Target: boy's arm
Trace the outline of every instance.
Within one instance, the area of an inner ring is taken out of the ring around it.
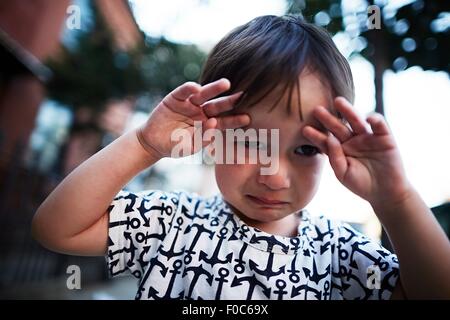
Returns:
[[[432,213],[415,190],[411,190],[402,200],[394,204],[387,203],[373,206],[374,211],[379,217],[383,217],[381,221],[387,231],[399,260],[402,284],[408,298],[418,299],[423,298],[450,298],[450,280],[449,276],[450,264],[450,245],[449,240]]]
[[[69,254],[96,255],[103,255],[106,251],[109,215],[106,211],[115,196],[125,184],[141,171],[158,161],[159,157],[143,149],[137,138],[136,131],[133,130],[125,134],[83,163],[64,179],[38,209],[32,223],[33,236],[49,249]]]
[[[325,134],[310,126],[305,126],[303,132],[305,136],[327,154],[331,165],[338,180],[351,191],[369,202],[380,220],[386,228],[399,259],[401,284],[399,284],[394,293],[400,293],[402,285],[407,298],[441,298],[450,299],[450,281],[447,274],[450,269],[450,243],[445,234],[424,202],[408,181],[403,166],[399,152],[389,128],[381,115],[374,114],[365,120],[358,115],[350,103],[343,98],[335,98],[335,107],[348,123],[349,127],[323,107],[316,108],[313,116],[332,133]]]
[[[184,83],[166,96],[153,111],[146,123],[139,130],[127,133],[93,156],[73,171],[50,195],[38,209],[32,223],[32,235],[46,247],[52,250],[68,254],[83,255],[102,255],[106,253],[107,245],[109,216],[107,209],[116,195],[127,182],[142,170],[152,165],[161,158],[170,156],[175,147],[182,143],[183,149],[188,151],[184,156],[195,153],[209,142],[197,145],[193,140],[195,130],[237,128],[245,126],[250,122],[249,116],[244,114],[226,116],[221,114],[233,108],[242,93],[212,99],[230,88],[230,82],[224,78],[203,86],[192,82]],[[171,135],[178,130],[189,133],[189,139],[174,142]],[[195,121],[202,122],[202,128],[195,127]]]

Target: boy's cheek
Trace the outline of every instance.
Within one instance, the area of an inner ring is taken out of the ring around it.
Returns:
[[[323,171],[324,166],[326,163],[326,157],[324,156],[319,156],[313,161],[312,161],[304,166],[304,169],[307,170],[311,178],[311,179],[316,181],[321,179]]]
[[[216,175],[220,176],[224,178],[228,178],[238,181],[236,180],[241,180],[241,178],[248,177],[252,175],[255,171],[257,168],[254,167],[257,165],[243,164],[215,164],[215,169]]]
[[[217,164],[236,165],[240,166],[248,164],[253,164],[253,165],[258,163],[258,152],[254,150],[250,151],[242,146],[238,147],[238,144],[233,142],[226,143],[224,139],[222,141],[215,144],[210,145],[208,152],[211,157],[215,159],[215,163]]]
[[[248,181],[252,181],[255,174],[258,170],[259,167],[255,165],[241,164],[215,164],[215,173],[216,181],[219,187],[228,187],[232,186],[235,188],[246,185]]]
[[[219,164],[215,164],[215,174],[216,182],[219,188],[222,193],[223,194],[227,195],[228,191],[232,186],[237,187],[238,184],[239,186],[239,180],[232,177],[234,177],[239,176],[239,172],[240,171],[236,170],[235,166],[229,165]]]

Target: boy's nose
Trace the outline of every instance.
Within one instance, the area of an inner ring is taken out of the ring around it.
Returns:
[[[273,174],[269,175],[265,175],[259,174],[258,179],[258,183],[264,184],[265,185],[269,188],[273,190],[275,190],[286,189],[290,187],[290,181],[288,169],[288,166],[281,161],[279,161],[278,164],[278,170]]]

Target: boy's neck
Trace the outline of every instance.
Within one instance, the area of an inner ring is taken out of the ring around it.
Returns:
[[[282,236],[287,237],[294,237],[298,236],[298,228],[301,218],[301,214],[294,213],[287,216],[282,219],[275,221],[267,222],[255,221],[251,226],[270,234]]]
[[[294,237],[298,236],[298,229],[302,215],[302,212],[300,211],[293,213],[279,220],[267,222],[260,221],[251,219],[247,217],[233,206],[227,202],[228,206],[232,209],[233,213],[237,215],[243,222],[250,226],[270,234],[275,235],[287,237]]]

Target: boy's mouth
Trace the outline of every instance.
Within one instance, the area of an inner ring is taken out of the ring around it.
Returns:
[[[275,199],[268,199],[263,197],[259,197],[251,195],[246,195],[249,199],[256,203],[260,205],[269,206],[278,206],[288,204],[289,202],[279,200]]]

